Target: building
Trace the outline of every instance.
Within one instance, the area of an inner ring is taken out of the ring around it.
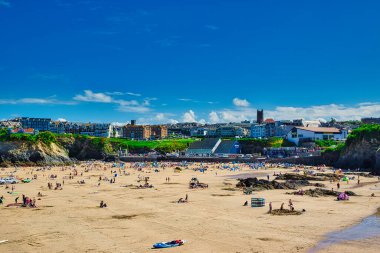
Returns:
[[[49,124],[49,131],[51,131],[53,133],[58,134],[62,134],[66,133],[65,131],[65,127],[67,123],[68,122],[55,121],[51,121]]]
[[[207,138],[201,141],[197,141],[190,144],[189,147],[185,153],[187,154],[185,155],[196,156],[210,156],[214,153],[221,142],[221,138]]]
[[[162,139],[167,137],[168,135],[168,130],[167,126],[163,125],[153,125],[149,127],[151,128],[151,134],[150,139]]]
[[[124,128],[122,126],[118,126],[114,125],[113,124],[112,129],[111,137],[116,138],[122,138],[123,136]]]
[[[240,137],[247,136],[248,134],[248,130],[242,127],[231,125],[233,126],[220,126],[220,127],[216,129],[216,135],[220,137]]]
[[[27,134],[33,135],[38,134],[38,130],[36,130],[32,128],[25,128],[27,129],[21,128],[9,128],[8,130],[10,134],[14,134],[18,133]]]
[[[371,117],[369,118],[363,118],[361,119],[362,123],[367,124],[380,124],[380,116],[379,118],[375,118]]]
[[[22,117],[20,118],[15,119],[15,120],[20,122],[23,129],[24,128],[32,128],[39,131],[49,131],[49,127],[51,120],[50,118],[37,118]]]
[[[222,140],[216,149],[214,153],[215,155],[220,156],[227,156],[233,154],[240,154],[241,152],[241,148],[239,142],[235,140]]]
[[[287,139],[292,142],[298,145],[304,142],[312,142],[318,140],[337,140],[341,141],[346,139],[348,135],[348,131],[343,129],[341,130],[337,128],[329,127],[293,127],[289,132],[287,135]]]
[[[132,120],[131,123],[123,127],[122,134],[123,137],[126,138],[139,140],[156,139],[162,139],[167,137],[168,135],[168,127],[164,125],[136,125],[136,121]]]
[[[208,129],[201,127],[194,128],[190,130],[190,136],[193,137],[203,137],[207,136],[208,132]]]
[[[2,120],[4,121],[0,121],[0,128],[20,128],[22,127],[20,122],[12,120]]]
[[[276,122],[272,119],[266,119],[265,122],[265,133],[266,137],[274,137],[276,133]]]
[[[266,133],[265,126],[264,124],[254,124],[253,126],[252,124],[251,131],[251,137],[254,138],[262,138],[266,137]]]
[[[262,124],[264,121],[264,113],[263,109],[261,110],[257,110],[257,122],[258,124]]]
[[[140,125],[135,125],[129,124],[131,125],[127,125],[124,127],[123,136],[125,138],[141,140],[145,140],[150,138],[151,136],[151,130],[150,126]]]

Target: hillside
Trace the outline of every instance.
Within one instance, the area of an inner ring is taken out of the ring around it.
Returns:
[[[87,160],[91,159],[104,160],[113,160],[119,149],[127,149],[132,153],[147,153],[153,151],[164,153],[176,151],[181,151],[186,149],[190,143],[194,141],[193,139],[182,139],[142,141],[113,138],[103,138],[69,134],[59,135],[53,134],[49,132],[42,132],[36,135],[20,134],[8,134],[7,129],[0,129],[0,165],[31,165],[70,164],[77,160]]]
[[[370,125],[364,125],[352,131],[348,137],[346,142],[344,146],[340,147],[340,153],[338,161],[336,162],[336,166],[344,168],[349,168],[354,169],[359,168],[363,168],[380,174],[380,124],[372,124]]]

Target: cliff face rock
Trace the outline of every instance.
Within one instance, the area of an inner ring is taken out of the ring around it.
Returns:
[[[108,155],[106,151],[102,148],[93,143],[91,139],[87,139],[83,138],[84,139],[75,139],[68,142],[64,143],[65,148],[68,150],[69,156],[69,157],[79,159],[77,160],[81,160],[96,159],[101,160],[105,159]]]
[[[379,148],[376,153],[376,165],[374,170],[375,174],[380,175],[380,148]]]
[[[49,145],[39,142],[35,144],[31,144],[26,142],[0,142],[0,165],[30,165],[61,164],[69,164],[73,162],[69,157],[65,149],[61,147],[54,143],[52,143]]]
[[[58,139],[55,143],[46,144],[40,141],[33,143],[25,141],[14,141],[0,142],[0,166],[15,165],[26,165],[30,166],[37,165],[59,165],[70,164],[77,160],[87,160],[91,159],[104,160],[116,160],[109,155],[112,151],[112,147],[108,143],[96,142],[89,138],[83,138],[63,137]]]
[[[363,137],[363,139],[355,141],[351,143],[347,146],[345,148],[342,152],[336,164],[336,166],[344,168],[349,168],[353,169],[360,168],[375,172],[377,169],[377,173],[379,173],[380,161],[379,155],[380,139],[376,138],[367,139]]]

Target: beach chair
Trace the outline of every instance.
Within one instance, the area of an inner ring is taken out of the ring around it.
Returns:
[[[265,199],[263,198],[251,198],[251,207],[264,207],[265,205]]]

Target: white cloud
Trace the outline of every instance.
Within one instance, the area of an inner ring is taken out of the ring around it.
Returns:
[[[64,105],[73,105],[77,104],[76,102],[72,101],[62,101],[55,99],[51,97],[52,98],[31,98],[11,99],[0,99],[0,104],[14,104],[12,105],[21,104],[40,104]]]
[[[362,103],[351,106],[332,104],[303,107],[279,106],[272,110],[264,110],[264,114],[265,118],[274,118],[275,120],[290,119],[298,119],[302,118],[306,120],[317,120],[321,121],[326,120],[330,120],[330,118],[334,118],[338,120],[359,120],[364,117],[380,117],[380,101],[375,103]],[[225,109],[218,111],[214,111],[210,112],[209,117],[210,122],[216,122],[217,119],[220,122],[239,122],[245,120],[251,120],[256,118],[256,109],[248,107],[242,107],[234,109]]]
[[[112,103],[112,97],[103,93],[95,93],[90,90],[85,90],[84,93],[84,95],[76,95],[73,99],[78,101],[91,102]]]
[[[122,92],[115,91],[113,92],[105,92],[105,94],[109,95],[113,95],[120,96],[125,94]]]
[[[167,123],[174,124],[178,123],[178,121],[174,119],[170,118],[170,117],[174,116],[174,114],[168,113],[157,113],[155,117],[154,116],[154,121],[156,124],[159,123],[165,124]]]
[[[209,119],[210,123],[214,123],[213,124],[221,122],[220,121],[220,119],[218,115],[215,111],[213,111],[209,113]]]
[[[279,119],[288,118],[295,118],[316,119],[320,118],[329,120],[332,117],[338,120],[359,120],[363,117],[376,117],[380,116],[380,103],[362,103],[351,106],[341,105],[334,104],[321,105],[306,107],[277,107],[272,111],[268,111],[268,116]]]
[[[179,101],[188,102],[193,101],[193,99],[185,98],[178,98]]]
[[[67,120],[63,118],[59,118],[55,121],[63,122],[67,122]]]
[[[196,117],[194,111],[190,110],[189,111],[184,113],[182,118],[183,122],[196,122]]]
[[[141,95],[141,94],[129,92],[128,92],[125,94],[132,96],[140,97]]]
[[[123,112],[128,112],[141,113],[145,113],[150,111],[150,108],[149,108],[145,106],[131,106],[125,105],[121,105],[118,107],[118,111]]]
[[[151,100],[155,100],[155,98],[145,98],[143,102],[141,103],[135,100],[131,100],[115,99],[111,96],[109,94],[119,95],[123,93],[119,92],[114,92],[96,93],[90,90],[85,90],[83,95],[77,95],[72,99],[79,101],[90,102],[105,103],[109,103],[118,104],[117,110],[121,112],[145,113],[150,111],[149,105]]]
[[[197,122],[201,124],[206,124],[207,123],[205,119],[201,119]]]
[[[150,101],[154,101],[158,99],[156,98],[148,98],[150,97],[144,99],[143,105],[148,106],[150,105]]]
[[[127,124],[131,122],[124,122],[126,123],[118,122],[112,122],[111,125],[120,127],[123,126],[127,125]]]
[[[235,98],[233,99],[233,103],[235,106],[242,107],[247,107],[251,104],[245,99]]]

